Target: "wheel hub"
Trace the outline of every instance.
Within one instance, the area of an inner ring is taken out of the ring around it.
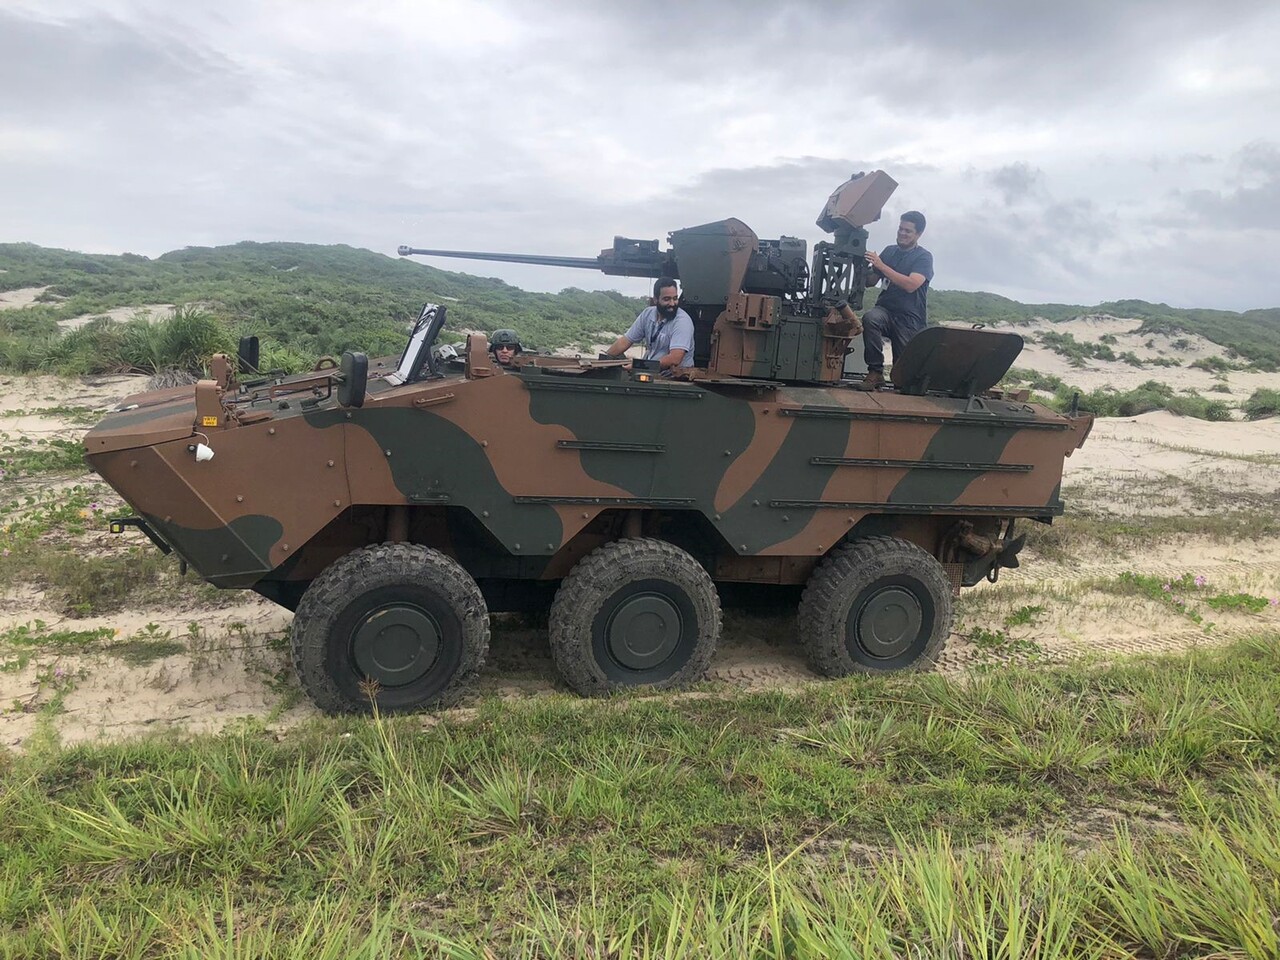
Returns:
[[[644,593],[629,598],[620,604],[610,617],[605,629],[608,651],[618,663],[633,670],[647,670],[659,665],[673,653],[679,644],[683,629],[683,620],[675,604],[663,595]]]
[[[356,628],[353,638],[353,651],[355,662],[364,675],[387,687],[400,686],[413,682],[425,674],[435,662],[440,649],[441,633],[435,619],[417,607],[407,606],[390,606],[374,611]]]
[[[868,599],[852,624],[854,634],[852,638],[869,656],[886,660],[901,655],[918,639],[923,622],[923,614],[920,602],[911,592],[901,587],[893,586],[879,591]]]

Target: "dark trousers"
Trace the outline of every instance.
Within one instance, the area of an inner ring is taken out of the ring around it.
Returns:
[[[875,306],[862,315],[865,362],[868,370],[884,370],[884,340],[886,336],[891,344],[894,361],[899,359],[907,343],[926,326],[925,322],[907,314],[891,312],[880,306]]]

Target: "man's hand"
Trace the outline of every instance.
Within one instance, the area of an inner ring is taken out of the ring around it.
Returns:
[[[925,276],[921,273],[903,274],[893,269],[883,262],[881,256],[873,251],[867,251],[865,255],[866,260],[885,278],[892,284],[904,290],[909,293],[913,292],[926,282]]]

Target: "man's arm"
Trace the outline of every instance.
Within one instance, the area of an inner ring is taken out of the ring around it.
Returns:
[[[661,369],[665,370],[679,367],[685,356],[693,350],[694,342],[694,330],[692,320],[687,313],[681,311],[673,321],[674,327],[669,352],[659,359]]]
[[[687,352],[686,350],[679,348],[673,348],[659,360],[660,368],[664,370],[679,366]]]
[[[909,293],[913,292],[926,282],[927,277],[923,273],[914,272],[910,274],[903,274],[886,265],[879,255],[873,251],[867,251],[866,258],[874,269],[896,286]]]
[[[634,343],[624,335],[618,337],[616,341],[605,351],[609,356],[622,356],[625,352]]]
[[[622,356],[634,344],[643,340],[645,335],[644,326],[644,318],[647,311],[643,311],[637,317],[629,329],[612,344],[605,352],[610,356]]]

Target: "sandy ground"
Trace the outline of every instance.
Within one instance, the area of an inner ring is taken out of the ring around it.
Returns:
[[[20,309],[34,304],[40,295],[50,288],[46,286],[38,287],[21,288],[5,291],[0,291],[0,310],[9,309]]]
[[[120,307],[98,313],[82,315],[58,321],[58,326],[65,330],[77,329],[98,318],[104,318],[117,322],[121,322],[136,319],[161,319],[174,309],[174,304],[152,304],[152,305]],[[39,296],[50,288],[46,286],[23,288],[0,292],[0,310],[11,309],[20,309],[35,304]]]
[[[94,314],[86,314],[58,321],[58,326],[65,330],[76,329],[84,326],[94,320],[104,318],[114,322],[122,322],[140,319],[154,321],[165,319],[176,307],[172,304],[156,304],[140,307],[121,307]]]
[[[163,729],[212,732],[247,717],[276,728],[316,715],[293,681],[285,645],[291,614],[248,593],[229,595],[211,609],[196,598],[196,586],[173,605],[84,619],[67,619],[28,583],[0,586],[0,634],[42,620],[45,631],[102,629],[113,638],[91,655],[54,646],[0,647],[0,746],[21,750],[34,737],[55,737],[65,744]],[[1206,612],[1200,623],[1166,600],[1115,596],[1106,586],[1125,571],[1175,580],[1184,574],[1205,577],[1207,590],[1280,599],[1280,539],[1230,543],[1184,538],[1056,563],[1025,552],[1023,567],[968,592],[959,601],[956,627],[937,668],[949,672],[999,664],[1017,649],[1052,660],[1079,656],[1103,658],[1214,645],[1229,637],[1280,630],[1280,605],[1253,612]],[[1069,510],[1140,514],[1280,507],[1280,421],[1209,423],[1154,412],[1136,418],[1098,421],[1087,444],[1067,461],[1064,488]],[[119,376],[67,381],[49,377],[0,377],[0,445],[79,435],[65,408],[101,410],[145,385],[141,378]],[[709,675],[712,685],[753,689],[816,683],[798,647],[792,616],[728,613],[723,640]],[[529,697],[559,691],[545,631],[526,627],[517,617],[497,617],[488,661],[475,685],[476,696]],[[1087,389],[1108,382],[1121,387],[1133,369],[1122,363],[1099,363],[1080,371],[1063,363],[1063,376]],[[0,480],[0,505],[12,504],[39,488],[87,482],[83,478]],[[1084,339],[1087,332],[1116,332],[1137,322],[1107,319],[1053,325]],[[982,644],[981,630],[1000,630],[1010,615],[1035,607],[1024,623],[1006,629],[1010,644],[994,649]],[[1199,387],[1199,371],[1156,367],[1137,376]],[[76,545],[85,554],[121,549],[122,538],[92,532]],[[168,643],[172,651],[149,662],[131,662],[129,643]],[[1031,346],[1018,364],[1056,373],[1057,355]],[[109,510],[120,504],[104,486],[100,498]]]
[[[1069,384],[1089,390],[1110,386],[1120,391],[1132,389],[1149,380],[1165,383],[1177,390],[1194,390],[1208,397],[1234,403],[1243,401],[1259,388],[1276,388],[1277,374],[1230,369],[1221,378],[1210,371],[1188,366],[1194,361],[1213,358],[1228,359],[1222,347],[1194,334],[1137,334],[1142,321],[1098,315],[1059,322],[1039,321],[1029,324],[994,327],[1020,333],[1028,341],[1015,366],[1059,377]],[[1116,342],[1108,344],[1117,356],[1129,352],[1148,364],[1140,368],[1121,361],[1088,360],[1083,367],[1073,366],[1070,360],[1035,340],[1037,336],[1047,331],[1068,334],[1081,343],[1101,343],[1103,336],[1110,335]],[[1152,366],[1149,362],[1160,358],[1179,360],[1181,367]],[[1225,384],[1227,391],[1211,389]]]

